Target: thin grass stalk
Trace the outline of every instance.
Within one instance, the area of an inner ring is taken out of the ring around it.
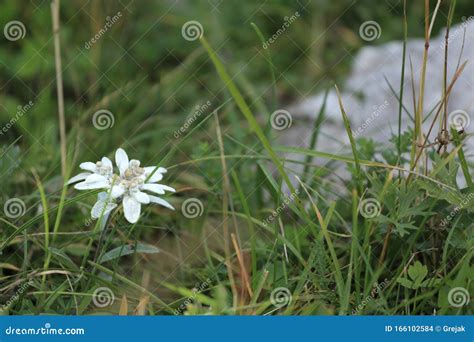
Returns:
[[[216,127],[216,133],[219,147],[222,172],[223,185],[224,193],[222,198],[223,218],[224,249],[225,257],[225,263],[227,267],[228,274],[229,280],[232,285],[234,307],[237,307],[239,294],[236,288],[231,261],[230,242],[230,234],[228,225],[229,215],[228,211],[230,196],[230,184],[227,175],[227,167],[224,156],[225,154],[223,144],[222,136],[219,121],[216,110],[213,115],[214,115]],[[235,216],[233,216],[234,222],[236,224],[235,220]],[[236,232],[238,229],[237,224],[236,226]],[[234,212],[233,207],[231,212]]]
[[[415,151],[421,151],[418,153],[423,153],[423,148],[421,147],[423,142],[423,131],[422,127],[423,121],[424,99],[425,85],[429,46],[430,46],[430,35],[429,37],[430,21],[429,0],[425,0],[425,40],[423,56],[421,77],[420,81],[419,96],[417,105],[417,109],[415,115],[415,134],[416,138],[415,147],[416,145]],[[416,167],[416,161],[412,167]]]
[[[60,46],[60,22],[59,18],[60,0],[54,0],[51,4],[54,45],[55,66],[56,70],[57,93],[59,125],[60,142],[61,164],[61,168],[63,179],[65,182],[67,173],[67,146],[65,122],[64,101],[63,86],[61,57]]]
[[[402,115],[404,92],[405,69],[406,55],[407,40],[408,30],[407,19],[406,4],[406,0],[404,0],[403,18],[404,36],[403,42],[402,59],[402,67],[401,71],[400,90],[399,106],[398,119],[398,142],[397,146],[398,154],[398,162],[401,163],[401,135]]]
[[[315,121],[314,126],[311,137],[309,148],[313,150],[316,148],[316,144],[323,121],[324,122],[327,99],[329,92],[329,87],[325,92],[322,105],[319,110],[319,112]],[[309,177],[310,177],[309,172],[309,164],[312,158],[310,156],[306,156],[305,161],[306,164],[304,168],[303,175],[303,180],[308,183],[311,183]]]
[[[351,147],[355,163],[356,175],[356,184],[359,188],[359,192],[362,193],[362,172],[358,156],[357,146],[351,129],[349,120],[343,105],[341,96],[339,90],[337,86],[335,86],[336,91],[339,103],[340,110],[341,112],[348,137]]]

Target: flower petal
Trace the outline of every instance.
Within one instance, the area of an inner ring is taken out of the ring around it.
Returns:
[[[117,198],[123,195],[125,191],[125,190],[122,186],[116,185],[114,185],[111,190],[111,197],[113,198]]]
[[[163,174],[156,172],[148,179],[148,182],[153,183],[160,181],[163,179]]]
[[[113,169],[113,165],[111,160],[109,158],[105,157],[104,156],[101,160],[103,165],[109,167],[110,167],[111,171]]]
[[[156,172],[159,173],[167,173],[167,169],[163,167],[158,167],[158,168],[155,166],[144,167],[146,174],[150,174],[156,169],[157,169]]]
[[[120,171],[120,175],[122,175],[129,166],[129,161],[128,157],[126,153],[123,149],[119,148],[120,149],[117,149],[115,156],[116,164]]]
[[[141,186],[142,190],[146,190],[157,193],[158,194],[163,194],[166,192],[164,191],[176,192],[176,190],[175,189],[165,185],[159,184],[150,184],[146,183]]]
[[[95,163],[91,162],[84,162],[79,165],[79,166],[81,169],[92,172],[96,172],[97,167]]]
[[[74,188],[78,190],[84,190],[101,189],[105,189],[109,188],[109,186],[108,182],[93,182],[91,183],[85,181],[75,184]]]
[[[87,183],[105,182],[107,182],[107,178],[104,176],[97,174],[93,174],[95,173],[91,174],[85,179],[86,184]]]
[[[141,204],[133,197],[129,196],[125,196],[123,200],[123,205],[125,217],[126,218],[128,222],[132,223],[132,224],[137,222],[140,216],[141,208]]]
[[[145,167],[145,176],[148,177],[149,177],[151,173],[152,175],[148,181],[150,183],[154,183],[159,181],[163,179],[163,174],[167,172],[166,168],[153,166],[151,167]],[[155,170],[156,168],[156,172]]]
[[[84,173],[79,173],[79,174],[71,178],[67,183],[67,185],[69,185],[73,183],[75,183],[79,181],[84,180],[92,173],[88,172],[82,172]]]
[[[76,190],[86,190],[93,189],[108,188],[110,187],[109,183],[106,177],[96,174],[90,174],[84,181],[75,185]]]
[[[149,195],[145,193],[140,191],[137,191],[133,193],[134,198],[139,202],[143,204],[147,204],[150,203]]]
[[[150,202],[158,204],[168,208],[172,210],[174,210],[174,208],[170,203],[166,201],[161,198],[155,196],[149,195],[148,195]]]
[[[117,207],[117,204],[110,201],[99,199],[94,205],[91,211],[91,217],[94,219],[98,219],[102,214],[104,218],[108,213],[109,213],[115,208]]]
[[[105,201],[109,196],[107,192],[101,192],[99,193],[98,194],[98,200],[102,200]]]

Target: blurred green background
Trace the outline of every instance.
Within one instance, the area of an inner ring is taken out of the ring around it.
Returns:
[[[266,40],[276,32],[287,18],[298,12],[300,16],[269,48],[276,76],[277,105],[282,106],[323,89],[346,75],[357,50],[366,44],[358,35],[360,24],[368,20],[374,20],[381,24],[382,34],[372,45],[403,38],[403,1],[344,0],[340,1],[290,1],[278,0],[258,2],[237,0],[167,1],[98,1],[70,1],[61,2],[61,43],[66,115],[69,143],[74,143],[81,157],[90,160],[110,152],[125,142],[133,151],[139,145],[150,146],[150,155],[167,153],[162,148],[196,107],[210,101],[215,108],[229,97],[198,41],[186,41],[181,34],[181,28],[188,20],[197,20],[202,24],[205,36],[219,53],[237,82],[252,99],[252,108],[259,112],[272,103],[272,80],[265,52],[250,22],[257,24]],[[0,125],[4,126],[16,113],[19,107],[33,101],[34,105],[12,128],[0,136],[0,145],[4,148],[15,140],[20,149],[9,150],[11,164],[21,163],[24,171],[34,167],[44,174],[58,174],[59,166],[56,86],[50,2],[38,0],[2,1],[0,23],[3,27],[12,20],[22,21],[26,29],[25,38],[15,41],[0,39]],[[408,1],[409,36],[421,36],[423,32],[423,1]],[[91,124],[92,113],[103,108],[112,111],[115,119],[114,126],[106,131],[97,130]],[[457,23],[474,13],[474,3],[470,0],[459,0],[454,18]],[[206,138],[204,134],[200,143],[193,141],[180,149],[189,155],[206,153]],[[85,45],[118,12],[122,15],[89,50]],[[448,4],[441,5],[434,33],[446,23]],[[2,165],[0,176],[5,180],[13,171],[10,165]],[[233,116],[222,118],[226,124],[239,124],[232,121]],[[15,181],[22,182],[19,175]]]

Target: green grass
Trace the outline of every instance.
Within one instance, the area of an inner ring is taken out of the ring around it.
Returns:
[[[105,314],[154,315],[193,314],[254,315],[390,315],[473,314],[472,301],[457,308],[447,300],[457,287],[474,294],[472,162],[464,152],[462,143],[471,136],[454,132],[447,153],[436,154],[437,146],[423,148],[434,165],[426,170],[423,162],[408,170],[413,143],[414,118],[438,122],[442,114],[443,98],[434,109],[419,107],[420,113],[408,113],[401,105],[392,114],[410,123],[410,131],[400,131],[382,145],[386,150],[382,160],[370,139],[354,138],[350,124],[352,110],[340,102],[341,113],[350,142],[347,154],[321,150],[324,129],[326,104],[313,110],[317,114],[309,148],[279,145],[269,114],[307,93],[323,92],[341,82],[352,61],[344,55],[366,44],[358,38],[359,23],[371,19],[384,24],[381,42],[423,35],[424,7],[408,3],[405,17],[402,2],[392,7],[363,0],[351,5],[351,1],[294,4],[275,0],[260,7],[249,1],[220,5],[217,14],[207,2],[179,7],[150,2],[148,7],[132,4],[128,10],[116,4],[94,1],[82,8],[80,2],[62,3],[60,29],[66,125],[66,173],[77,175],[80,162],[112,157],[119,146],[143,164],[168,167],[163,183],[175,187],[178,193],[166,196],[177,210],[145,205],[140,220],[134,225],[124,220],[122,206],[96,221],[89,219],[98,191],[81,192],[63,184],[57,104],[54,48],[49,5],[22,7],[14,2],[2,7],[1,23],[20,18],[28,29],[25,39],[0,44],[0,74],[5,81],[0,98],[0,122],[3,128],[20,106],[32,99],[35,105],[0,137],[1,207],[14,197],[23,201],[25,210],[17,218],[0,211],[0,305],[15,298],[0,314],[49,314],[88,315]],[[472,10],[471,2],[458,0],[456,9],[449,1],[440,7],[434,30],[445,25],[447,19]],[[100,28],[105,18],[121,11],[124,15],[90,50],[82,47]],[[181,26],[190,19],[202,22],[205,32],[199,41],[185,41],[181,35]],[[266,50],[261,46],[281,25],[283,18],[297,11],[302,15]],[[98,131],[92,123],[93,113],[102,108],[114,113],[114,126]],[[182,204],[190,198],[202,202],[201,214],[191,219],[182,213]],[[350,173],[350,179],[337,182],[338,165]],[[295,163],[302,164],[304,172],[296,179],[290,170]],[[461,187],[455,177],[460,169],[468,187]],[[198,115],[195,108],[209,101],[212,106]],[[302,162],[285,158],[288,153],[302,155]],[[103,298],[93,297],[105,287],[110,292]],[[431,142],[437,133],[437,125],[429,132]],[[405,73],[405,57],[400,62],[401,74]],[[395,97],[403,98],[402,92],[392,89]],[[455,80],[446,79],[449,86],[456,87]],[[25,291],[19,289],[31,280]]]

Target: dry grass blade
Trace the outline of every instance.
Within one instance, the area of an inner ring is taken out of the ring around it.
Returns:
[[[119,316],[127,316],[128,314],[128,303],[127,296],[124,294],[121,299],[121,302],[119,310]]]
[[[467,64],[466,60],[456,72],[439,106],[437,111],[426,136],[420,147],[421,148],[416,157],[412,167],[410,168],[412,172],[415,168],[418,161],[427,145],[428,140],[431,134],[435,124],[441,112],[444,107],[444,103],[449,96],[456,82],[462,73],[464,69]],[[410,179],[411,174],[408,178]]]
[[[242,252],[238,244],[235,234],[231,234],[231,236],[234,248],[236,253],[237,259],[239,264],[241,277],[245,287],[251,299],[253,297],[253,293],[250,282],[249,275],[247,270]]]

